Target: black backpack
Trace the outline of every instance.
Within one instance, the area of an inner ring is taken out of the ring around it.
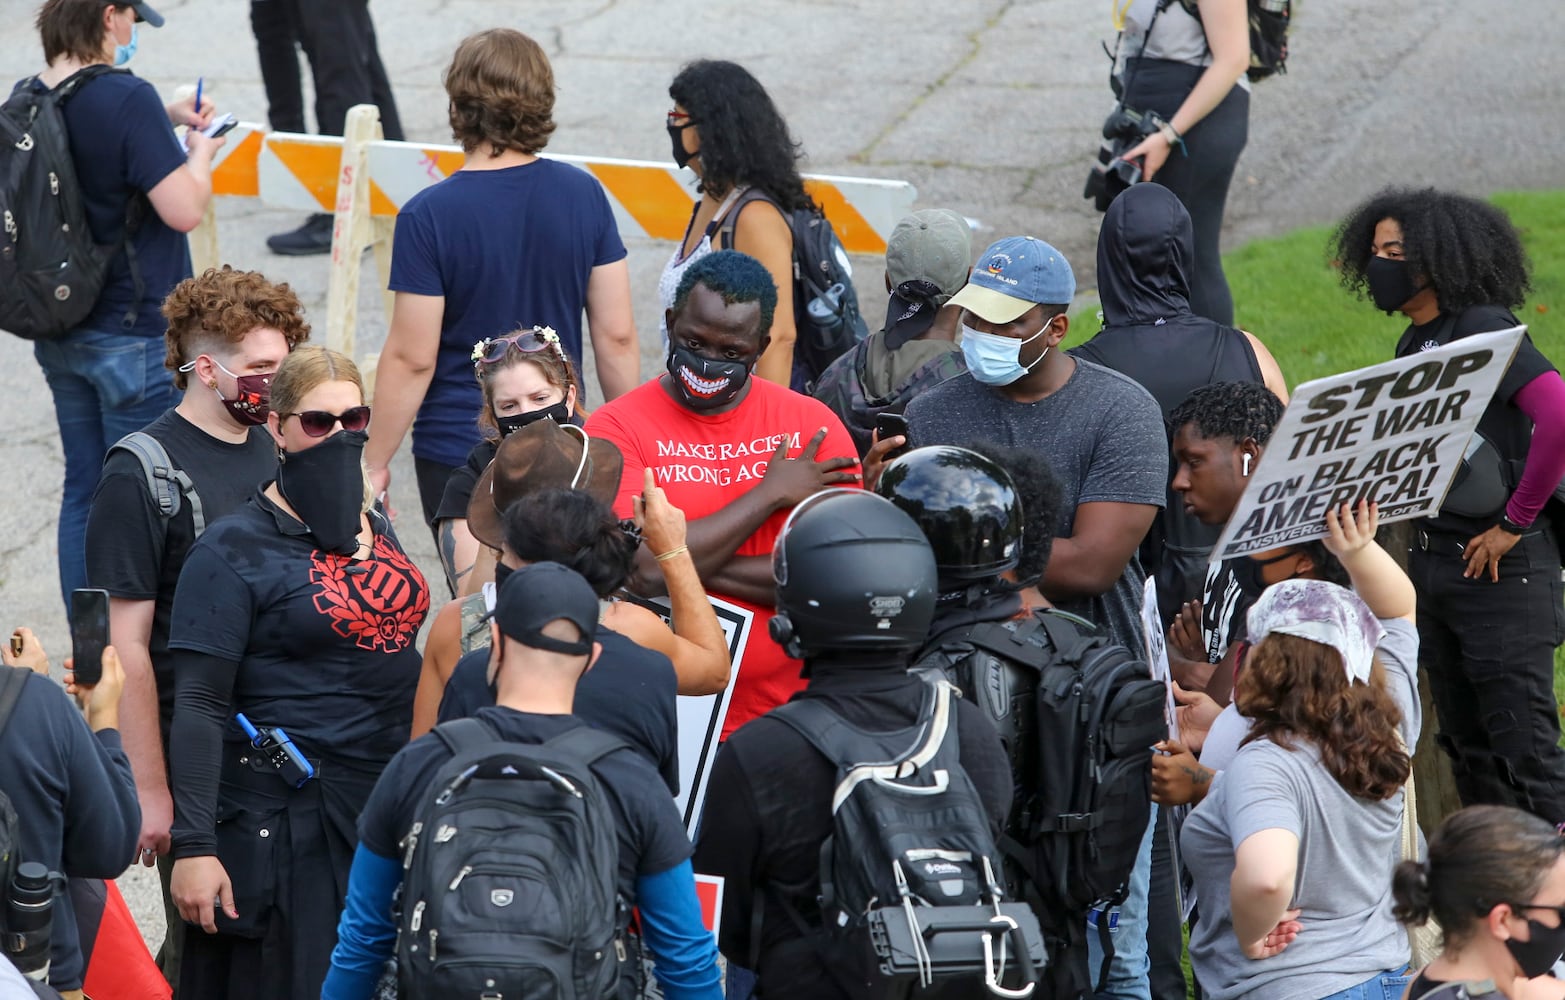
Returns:
[[[621,964],[629,961],[625,936],[630,911],[616,889],[619,857],[615,815],[591,766],[627,743],[582,725],[537,746],[499,740],[479,719],[461,719],[433,730],[454,755],[433,778],[420,812],[403,841],[403,878],[396,966],[402,1000],[433,998],[525,997],[540,1000],[596,1000],[615,996],[621,982],[635,984],[640,962],[621,976]]]
[[[838,768],[833,803],[833,831],[820,848],[820,925],[810,928],[785,899],[784,906],[807,937],[817,942],[824,966],[850,996],[887,996],[946,981],[982,984],[998,995],[1027,996],[1046,957],[1036,918],[1025,903],[1003,901],[999,854],[982,801],[959,759],[954,688],[942,678],[929,677],[920,715],[913,727],[891,732],[864,732],[815,700],[793,700],[770,714],[795,730]],[[881,981],[854,985],[841,982],[857,963],[839,957],[862,954],[866,938],[878,961]],[[1020,992],[1003,993],[1007,972]]]
[[[105,284],[111,259],[123,248],[129,253],[138,304],[143,290],[130,241],[144,208],[144,195],[131,199],[124,239],[115,246],[96,245],[88,223],[71,153],[62,106],[86,83],[108,72],[130,72],[102,65],[83,68],[49,91],[35,91],[35,77],[20,81],[0,109],[0,216],[4,222],[0,240],[0,328],[29,340],[58,339],[89,317]],[[134,325],[137,309],[134,303],[125,318],[126,326]]]
[[[1287,37],[1291,22],[1292,0],[1247,0],[1247,14],[1250,42],[1250,65],[1246,72],[1251,82],[1262,80],[1277,74],[1285,73],[1288,54]],[[1199,21],[1200,15],[1197,0],[1178,0],[1186,12]],[[1159,10],[1164,9],[1171,0],[1161,0]]]
[[[763,200],[775,205],[789,223],[793,241],[793,309],[796,328],[792,389],[807,394],[828,365],[868,336],[851,276],[851,265],[842,245],[824,214],[814,204],[788,212],[766,193],[752,187],[744,191],[726,215],[718,231],[722,248],[731,248],[739,213],[751,201]]]
[[[1091,908],[1121,903],[1150,817],[1150,747],[1167,736],[1164,685],[1152,679],[1147,665],[1080,617],[1048,609],[1021,619],[968,624],[935,636],[915,660],[916,671],[937,671],[950,679],[994,724],[1006,746],[1016,784],[1013,807],[1002,846],[1013,891],[1034,903],[1055,962],[1050,971],[1054,996],[1073,996],[1085,987],[1085,916]],[[1106,964],[1113,951],[1108,938],[1108,920],[1099,920]]]

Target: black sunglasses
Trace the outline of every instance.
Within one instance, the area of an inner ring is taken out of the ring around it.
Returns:
[[[366,405],[352,407],[340,414],[334,414],[327,411],[311,410],[279,415],[279,420],[285,420],[290,416],[297,416],[302,430],[311,438],[321,438],[331,433],[334,427],[340,423],[344,430],[353,432],[362,431],[368,426],[371,416],[371,408]]]
[[[1554,912],[1560,920],[1561,924],[1565,926],[1565,906],[1555,906],[1540,904],[1509,902],[1505,903],[1513,910],[1545,910]],[[1487,912],[1486,909],[1479,912]]]

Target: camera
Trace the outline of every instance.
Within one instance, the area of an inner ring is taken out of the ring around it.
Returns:
[[[6,956],[25,977],[37,982],[46,982],[50,970],[52,913],[56,881],[42,863],[29,862],[19,864],[8,888],[5,909],[3,948]]]
[[[1095,199],[1096,209],[1105,212],[1116,196],[1129,187],[1142,181],[1142,167],[1137,163],[1122,159],[1122,154],[1156,132],[1163,122],[1154,114],[1140,112],[1121,105],[1106,119],[1102,130],[1103,140],[1096,161],[1092,166],[1084,189],[1083,198]]]

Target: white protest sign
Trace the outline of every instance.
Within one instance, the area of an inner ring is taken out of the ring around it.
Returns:
[[[753,623],[754,612],[709,595],[728,645],[732,665],[728,687],[716,695],[678,696],[676,706],[678,733],[677,744],[680,792],[676,799],[688,832],[693,840],[698,825],[706,789],[732,694],[740,672],[743,652]],[[666,598],[644,599],[631,595],[627,599],[652,611],[672,624],[670,605]]]
[[[1170,740],[1178,740],[1176,708],[1173,691],[1173,681],[1158,604],[1156,583],[1154,577],[1148,577],[1145,583],[1142,613],[1147,656],[1152,678],[1165,686],[1165,712]]]
[[[1355,506],[1363,499],[1378,503],[1380,524],[1433,514],[1438,510],[1460,466],[1468,441],[1511,361],[1526,327],[1467,337],[1438,348],[1374,366],[1308,382],[1295,391],[1212,555],[1215,561],[1324,537],[1326,512],[1345,503]]]

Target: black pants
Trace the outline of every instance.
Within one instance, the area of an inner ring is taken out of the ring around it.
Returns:
[[[1185,153],[1175,148],[1154,179],[1172,191],[1191,215],[1195,245],[1195,262],[1190,274],[1190,306],[1195,313],[1225,325],[1233,325],[1233,302],[1220,257],[1220,238],[1228,191],[1238,159],[1248,139],[1249,93],[1236,85],[1214,110],[1184,135]],[[1130,85],[1125,97],[1126,106],[1170,119],[1190,93],[1203,71],[1202,67],[1163,60],[1133,59],[1125,74]]]
[[[1165,806],[1160,812],[1152,848],[1147,909],[1147,946],[1150,965],[1149,982],[1151,1000],[1185,1000],[1186,988],[1181,961],[1183,949],[1182,922],[1177,891],[1179,875],[1174,866],[1171,838],[1178,834],[1169,818],[1174,810]]]
[[[427,525],[433,526],[447,483],[456,467],[448,466],[430,459],[415,457],[414,466],[424,520]]]
[[[311,67],[316,97],[315,109],[318,131],[324,135],[342,135],[347,111],[356,104],[374,104],[379,108],[384,138],[402,141],[404,135],[387,74],[380,58],[367,0],[251,0],[251,22],[256,41],[273,130],[305,133],[304,106],[295,44],[302,45]]]
[[[1418,594],[1419,659],[1428,676],[1440,727],[1439,744],[1450,756],[1462,805],[1497,804],[1517,806],[1555,824],[1565,820],[1565,751],[1561,751],[1558,709],[1553,690],[1553,652],[1565,636],[1565,610],[1559,553],[1550,532],[1526,534],[1500,562],[1500,581],[1464,578],[1461,547],[1471,536],[1425,531],[1417,533],[1408,568]]]

